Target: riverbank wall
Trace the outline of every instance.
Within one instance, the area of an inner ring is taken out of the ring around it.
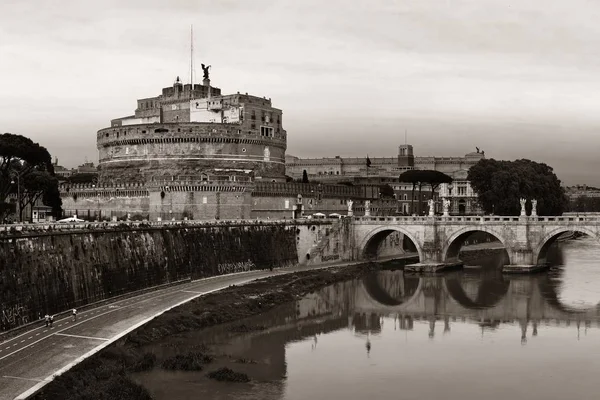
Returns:
[[[202,224],[186,223],[164,225],[146,224],[100,224],[83,227],[33,227],[29,229],[4,231],[0,235],[0,330],[6,331],[37,321],[47,313],[52,314],[156,286],[188,279],[199,279],[218,275],[262,269],[287,267],[306,262],[306,255],[328,234],[334,222],[330,221],[302,222],[286,221],[266,223],[251,222]]]

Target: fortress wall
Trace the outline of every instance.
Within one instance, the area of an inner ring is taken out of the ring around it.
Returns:
[[[155,220],[159,217],[163,220],[182,220],[186,218],[196,220],[206,219],[213,220],[249,219],[251,216],[251,198],[250,192],[240,191],[218,191],[170,191],[164,192],[164,198],[161,193],[153,190],[150,194],[150,219]]]
[[[143,193],[137,191],[131,195],[124,193],[123,194],[114,192],[108,195],[99,195],[97,191],[95,196],[86,196],[90,193],[83,193],[80,191],[71,191],[68,193],[62,193],[62,206],[64,215],[69,216],[77,215],[79,218],[109,220],[113,217],[124,218],[129,214],[130,217],[137,217],[141,216],[147,218],[150,211],[150,201],[146,191],[144,189]]]
[[[277,223],[271,224],[182,226],[176,227],[125,226],[72,232],[16,232],[0,238],[0,329],[7,330],[37,319],[39,315],[52,314],[133,291],[188,278],[199,278],[241,271],[294,265],[299,261],[298,254],[305,254],[319,225],[299,225]]]

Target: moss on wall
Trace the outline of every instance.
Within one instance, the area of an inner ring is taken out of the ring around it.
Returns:
[[[24,238],[0,238],[0,329],[7,330],[34,320],[47,313],[55,313],[125,293],[183,279],[207,277],[227,273],[288,265],[297,262],[295,227],[279,225],[249,226],[189,227],[146,229],[140,228],[111,231],[94,231],[66,234],[41,235]]]

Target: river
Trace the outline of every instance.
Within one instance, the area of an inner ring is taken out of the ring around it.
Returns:
[[[206,343],[218,357],[217,363],[247,374],[251,383],[225,383],[208,380],[205,372],[169,372],[159,369],[134,375],[134,379],[145,386],[156,399],[206,398],[211,399],[407,399],[536,399],[597,398],[600,338],[600,244],[584,238],[561,243],[552,253],[550,271],[534,275],[503,275],[500,270],[505,254],[501,253],[471,261],[465,269],[436,276],[405,275],[401,270],[384,270],[363,278],[326,287],[295,302],[243,321],[186,335],[172,345],[183,348]]]

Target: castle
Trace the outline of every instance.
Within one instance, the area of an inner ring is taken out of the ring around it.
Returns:
[[[222,95],[220,88],[212,87],[205,68],[203,84],[183,84],[178,77],[171,87],[164,88],[159,96],[139,99],[134,115],[113,119],[110,126],[97,131],[97,146],[99,154],[99,175],[95,184],[61,184],[61,193],[65,214],[94,219],[136,218],[149,219],[217,219],[294,218],[302,208],[310,212],[339,212],[347,210],[346,200],[371,199],[361,188],[312,184],[286,183],[285,160],[287,134],[283,126],[282,111],[272,106],[271,99],[244,94]]]
[[[411,145],[400,146],[398,158],[373,158],[369,168],[361,158],[300,159],[286,154],[287,134],[283,126],[283,111],[272,106],[271,99],[239,93],[223,95],[220,89],[210,84],[208,67],[203,66],[204,76],[202,84],[183,84],[178,77],[172,86],[164,88],[159,96],[138,99],[135,114],[111,120],[110,126],[97,131],[97,146],[99,154],[98,180],[93,184],[60,184],[64,213],[91,219],[221,219],[296,218],[305,214],[347,214],[349,200],[353,201],[357,215],[363,213],[372,201],[374,214],[415,213],[410,208],[410,187],[397,181],[399,174],[407,169],[418,168],[439,169],[463,180],[456,181],[457,191],[464,197],[456,200],[453,212],[462,214],[475,208],[468,184],[463,184],[468,168],[484,155],[472,153],[463,158],[442,158],[414,157]],[[389,183],[395,191],[394,199],[381,200],[380,186]],[[301,179],[305,169],[312,183],[292,182]],[[452,186],[442,188],[440,193],[452,196]],[[425,191],[418,203],[425,203],[431,194]],[[422,212],[427,208],[420,204],[417,211]]]

